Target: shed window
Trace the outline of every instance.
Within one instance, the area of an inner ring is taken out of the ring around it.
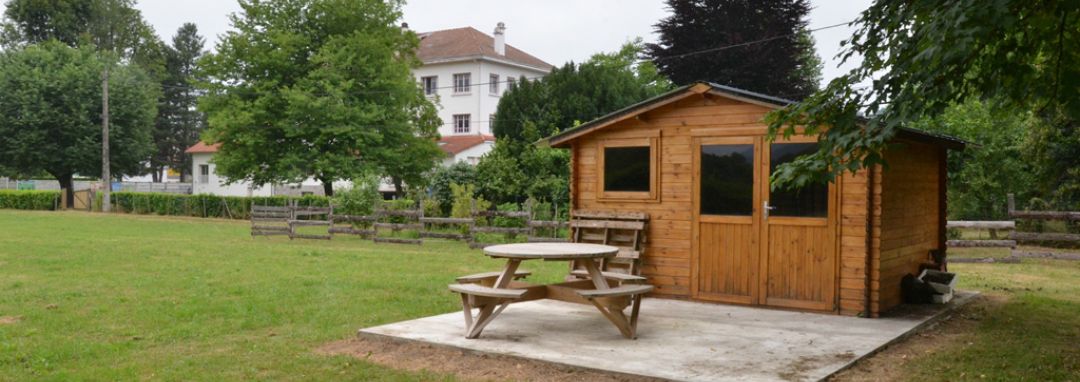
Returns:
[[[772,190],[770,194],[769,205],[775,208],[769,214],[773,216],[802,217],[826,217],[828,213],[828,184],[814,183],[795,190],[784,189]],[[781,164],[793,161],[800,156],[815,153],[819,146],[815,143],[775,143],[770,146],[770,171],[775,172],[776,168]]]
[[[650,163],[651,155],[649,146],[642,147],[609,147],[604,150],[605,161],[604,178],[604,191],[648,192],[650,188],[651,167]]]
[[[722,215],[751,216],[753,212],[754,174],[754,144],[733,144],[729,145],[701,145],[700,182],[700,214],[705,215]]]
[[[619,139],[601,142],[598,152],[600,156],[598,163],[600,198],[605,199],[634,200],[656,200],[658,195],[657,184],[658,175],[657,170],[657,138],[640,138],[638,139]]]

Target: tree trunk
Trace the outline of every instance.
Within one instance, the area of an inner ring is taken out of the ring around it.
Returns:
[[[324,195],[328,197],[332,197],[333,195],[333,188],[332,181],[329,181],[324,179],[320,179],[323,185],[324,191]]]
[[[65,194],[65,208],[73,208],[74,206],[73,175],[69,174],[62,174],[64,175],[55,176],[59,183],[62,190]]]
[[[161,182],[161,172],[159,168],[153,168],[151,172],[152,178],[152,182],[157,183]]]
[[[401,179],[397,177],[392,177],[391,179],[394,187],[394,191],[395,199],[402,199],[404,196],[403,183]]]

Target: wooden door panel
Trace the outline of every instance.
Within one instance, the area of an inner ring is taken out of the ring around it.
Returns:
[[[766,304],[776,306],[821,310],[832,310],[834,301],[835,281],[835,258],[828,225],[789,225],[772,223],[768,225],[767,278],[765,296]]]
[[[698,244],[697,291],[700,298],[719,301],[749,304],[753,302],[753,285],[756,280],[756,273],[751,270],[756,268],[757,243],[752,239],[754,224],[722,223],[711,223],[701,222],[700,227],[700,240]]]

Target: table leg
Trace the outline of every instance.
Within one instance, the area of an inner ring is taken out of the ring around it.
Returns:
[[[509,305],[510,300],[485,298],[481,304],[477,304],[479,311],[476,317],[472,317],[471,308],[470,304],[463,294],[463,307],[465,310],[467,331],[466,338],[473,339],[477,338],[486,326]],[[517,259],[509,259],[503,272],[498,278],[493,286],[495,288],[506,288],[513,279],[516,271],[520,264],[521,260]]]
[[[597,290],[609,289],[609,286],[606,280],[597,266],[596,262],[592,260],[584,260],[584,265],[590,276],[590,278],[595,286]]]

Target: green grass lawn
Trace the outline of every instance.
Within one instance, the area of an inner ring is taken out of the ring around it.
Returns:
[[[502,264],[459,242],[430,241],[421,246],[377,244],[351,237],[326,241],[250,238],[247,222],[187,218],[0,210],[0,319],[0,360],[0,380],[231,380],[246,379],[277,380],[444,380],[454,376],[402,372],[352,358],[317,355],[312,351],[325,343],[353,336],[358,328],[459,310],[458,299],[445,289],[455,276],[501,268]],[[901,379],[930,380],[980,379],[982,374],[993,380],[1080,380],[1080,278],[1080,262],[1026,260],[1020,264],[954,264],[951,269],[961,274],[961,288],[981,290],[1003,301],[980,312],[973,329],[933,354],[911,357],[898,372]],[[538,282],[554,282],[565,274],[565,263],[528,263]]]
[[[152,379],[178,380],[267,379],[279,380],[374,379],[389,380],[450,379],[440,375],[419,375],[396,371],[350,358],[315,355],[312,350],[326,342],[352,337],[358,328],[460,310],[459,300],[445,289],[455,276],[499,269],[504,265],[461,243],[432,241],[420,246],[376,244],[353,237],[326,241],[250,238],[247,222],[187,218],[0,210],[0,316],[20,317],[15,324],[0,324],[0,380],[113,380]],[[555,281],[565,274],[565,263],[528,263],[539,281]]]

